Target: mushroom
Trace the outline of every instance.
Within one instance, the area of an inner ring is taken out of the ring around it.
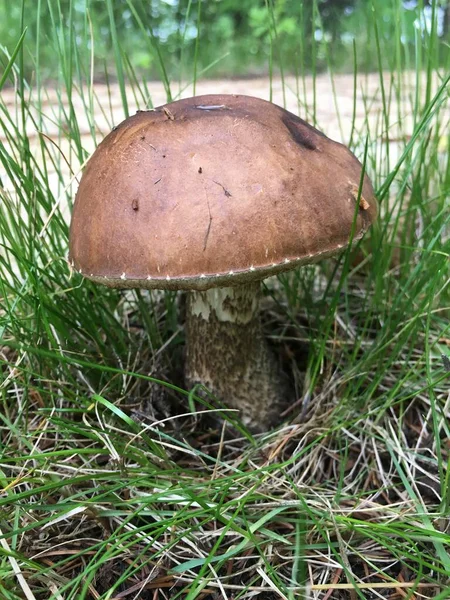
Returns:
[[[279,365],[263,337],[258,310],[260,283],[263,279],[340,252],[353,240],[360,239],[376,217],[377,205],[369,178],[362,174],[361,164],[345,146],[333,141],[295,115],[265,100],[239,95],[209,95],[180,100],[149,111],[141,111],[121,123],[99,145],[86,166],[77,192],[71,225],[69,259],[74,269],[95,282],[118,288],[143,288],[188,291],[186,323],[186,355],[185,374],[187,385],[202,383],[228,406],[239,410],[244,423],[258,431],[275,424],[289,396]]]

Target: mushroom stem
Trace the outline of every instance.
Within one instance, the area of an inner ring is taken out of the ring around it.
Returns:
[[[274,423],[288,399],[287,387],[277,361],[264,338],[259,317],[259,305],[260,283],[256,282],[234,287],[216,288],[201,292],[189,292],[187,302],[186,325],[187,351],[186,362],[186,380],[188,385],[201,383],[229,407],[238,409],[243,422],[254,430],[264,430]]]

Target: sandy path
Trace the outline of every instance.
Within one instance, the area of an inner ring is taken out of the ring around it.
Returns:
[[[294,77],[286,77],[284,87],[279,77],[272,81],[272,100],[311,122],[314,120],[314,105],[317,124],[326,134],[339,141],[348,141],[354,108],[353,92],[354,80],[352,75],[336,75],[333,80],[326,74],[322,74],[314,81],[311,76],[297,82]],[[124,118],[119,87],[112,84],[109,89],[104,84],[96,84],[91,95],[86,87],[82,95],[76,90],[73,94],[73,104],[82,134],[89,136],[89,123],[83,101],[88,105],[87,112],[94,116],[96,130],[103,138],[113,124],[117,124]],[[382,101],[379,75],[375,74],[358,76],[355,110],[355,122],[357,130],[367,126],[366,115],[368,111],[371,128],[379,123],[382,112]],[[195,91],[197,95],[215,93],[246,94],[270,100],[270,82],[266,77],[254,79],[204,80],[198,82]],[[58,136],[60,117],[57,93],[53,88],[41,90],[42,112],[46,126],[45,131],[50,136]],[[166,103],[166,95],[162,83],[153,81],[147,84],[148,94],[136,101],[132,89],[126,88],[130,115],[137,110]],[[405,72],[402,76],[402,102],[409,103],[408,95],[413,93],[415,88],[414,74]],[[1,97],[3,101],[14,114],[16,108],[16,96],[13,90],[5,90]],[[179,90],[177,84],[172,87],[173,98],[193,96],[193,85],[186,85]],[[398,114],[397,98],[391,92],[390,111],[392,115]],[[385,75],[384,84],[388,94],[390,75]],[[34,136],[33,125],[29,123],[29,135]],[[403,105],[402,109],[403,117],[408,112]],[[316,99],[314,103],[314,84],[316,91]],[[38,99],[34,91],[33,98]],[[68,99],[63,96],[63,102]],[[88,106],[91,100],[92,108]]]
[[[294,77],[286,77],[284,84],[278,77],[272,81],[272,100],[313,123],[333,139],[346,143],[350,140],[354,113],[354,139],[362,141],[356,149],[357,154],[362,155],[364,141],[368,132],[377,148],[371,152],[379,152],[380,142],[386,138],[383,121],[383,107],[379,74],[359,75],[356,82],[356,102],[354,102],[354,75],[336,75],[332,80],[328,74],[322,74],[314,81],[311,76],[297,82]],[[74,90],[72,100],[79,129],[83,148],[90,154],[107,133],[125,118],[119,87],[96,84],[92,89]],[[33,110],[34,116],[42,118],[39,127],[57,146],[59,150],[48,140],[47,145],[58,160],[58,172],[62,174],[63,182],[49,163],[51,188],[56,197],[64,196],[64,186],[71,184],[72,173],[79,174],[80,164],[73,146],[67,135],[69,124],[62,111],[57,91],[51,88],[41,90],[40,103],[41,111]],[[412,107],[416,86],[415,73],[403,72],[401,82],[391,79],[391,74],[386,74],[383,81],[389,101],[391,156],[394,160],[399,148],[398,139],[413,132]],[[270,100],[270,83],[267,77],[254,79],[204,80],[197,83],[195,94],[225,93],[246,94]],[[166,96],[163,83],[154,81],[147,84],[148,93],[136,99],[131,87],[127,88],[130,115],[137,110],[166,103]],[[13,120],[19,123],[20,113],[15,92],[11,89],[3,91],[0,98],[6,105]],[[38,131],[29,118],[26,127],[33,153],[38,149]],[[180,91],[175,84],[172,89],[173,97],[187,97],[194,94],[192,85],[187,85]],[[7,189],[11,189],[10,184],[0,165],[0,175]],[[31,90],[31,103],[37,105],[37,90]],[[0,131],[0,140],[8,147],[3,131]],[[61,99],[68,115],[67,96]],[[422,96],[425,87],[424,76],[420,83]],[[402,95],[397,97],[395,87],[402,89]],[[71,185],[71,196],[75,193],[75,185]],[[401,114],[400,128],[397,122]],[[438,82],[436,76],[435,89]]]

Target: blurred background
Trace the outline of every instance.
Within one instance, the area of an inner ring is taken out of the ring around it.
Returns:
[[[123,55],[127,57],[125,68],[148,78],[178,79],[191,76],[194,63],[197,73],[210,77],[261,75],[272,68],[295,73],[332,68],[336,72],[353,72],[356,55],[359,70],[378,70],[378,43],[386,61],[398,61],[401,56],[407,66],[414,68],[416,45],[426,35],[445,43],[434,45],[431,51],[436,52],[439,64],[444,64],[449,55],[450,29],[450,3],[446,0],[431,2],[424,0],[312,0],[308,2],[292,0],[90,0],[37,1],[30,4],[0,0],[0,42],[3,50],[0,60],[5,64],[17,41],[17,34],[27,26],[26,51],[23,57],[25,71],[29,76],[39,68],[41,79],[53,79],[60,70],[59,49],[68,36],[73,42],[74,59],[79,69],[91,63],[90,58],[94,53],[93,74],[97,81],[116,75],[111,69],[111,59],[117,42]]]

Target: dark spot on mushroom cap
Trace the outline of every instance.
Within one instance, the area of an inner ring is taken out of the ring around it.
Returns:
[[[312,132],[312,134],[313,134],[326,139],[326,138],[325,134],[321,131],[315,128],[314,126],[307,122],[302,119],[296,115],[288,111],[284,111],[287,112],[290,118],[290,120],[299,125],[300,125],[305,128]]]
[[[313,133],[310,128],[305,127],[304,122],[300,119],[292,118],[290,113],[282,114],[281,120],[288,130],[293,140],[299,145],[309,150],[316,150],[317,147],[313,139]]]
[[[139,205],[138,198],[137,200],[136,198],[132,200],[132,208],[134,211],[138,211],[139,207]]]
[[[203,170],[202,171],[202,167],[199,167],[198,169],[198,173],[201,174]]]

